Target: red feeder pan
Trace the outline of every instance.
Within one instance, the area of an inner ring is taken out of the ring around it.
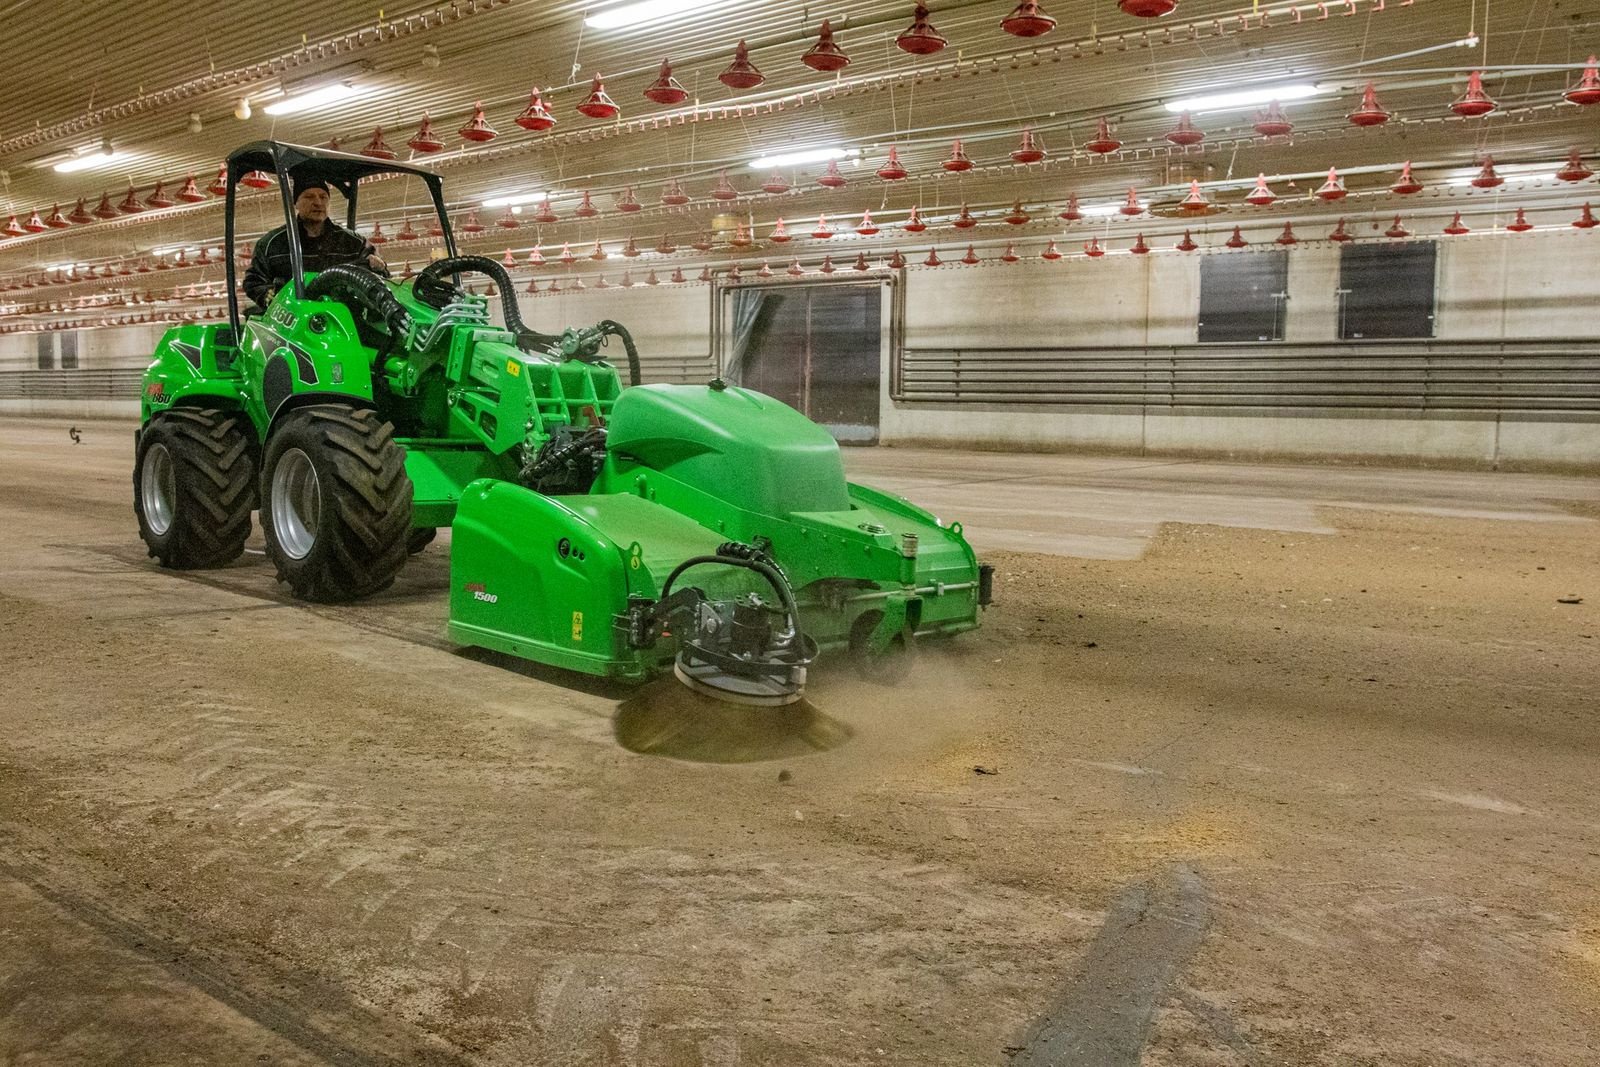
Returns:
[[[115,207],[111,204],[108,193],[103,192],[101,200],[93,212],[94,217],[101,219],[109,219],[117,217],[119,213]]]
[[[532,217],[534,222],[541,224],[548,224],[558,222],[558,217],[553,210],[547,193]]]
[[[967,265],[976,265],[980,263],[980,260],[976,253],[973,244],[967,247],[966,253],[962,258],[960,262]]]
[[[622,251],[622,255],[629,258],[635,258],[640,255],[640,251],[637,246],[634,237],[630,234]],[[744,244],[748,245],[749,242],[747,238]]]
[[[118,205],[120,213],[127,214],[137,213],[146,209],[139,200],[134,189],[131,185],[123,201]]]
[[[1046,152],[1036,144],[1031,128],[1026,128],[1022,132],[1018,148],[1011,153],[1011,157],[1016,163],[1027,164],[1038,162],[1044,158]]]
[[[578,112],[588,117],[596,119],[614,119],[619,115],[620,109],[605,92],[601,75],[596,74],[593,79],[591,93],[585,101],[577,106]]]
[[[758,69],[749,61],[747,43],[741,39],[737,44],[734,61],[718,77],[721,82],[733,89],[745,90],[759,86],[765,79]]]
[[[539,88],[535,86],[530,95],[529,101],[523,112],[518,115],[514,121],[521,127],[530,131],[539,132],[553,128],[558,122],[543,100]]]
[[[730,246],[737,248],[745,248],[750,246],[753,242],[752,238],[745,225],[741,224],[736,227],[734,236],[730,240]]]
[[[674,283],[683,283],[687,280],[682,271],[682,267],[676,267],[674,270],[670,280]]]
[[[836,160],[830,160],[827,165],[824,174],[817,179],[819,185],[829,188],[842,188],[848,183],[839,171]]]
[[[877,176],[886,181],[892,181],[901,180],[907,177],[908,172],[899,161],[896,147],[891,146],[885,164],[877,170]]]
[[[564,242],[562,248],[562,252],[559,260],[562,264],[570,266],[576,262],[576,257],[570,248],[570,243]]]
[[[1235,226],[1231,235],[1225,243],[1226,247],[1237,249],[1244,248],[1249,243],[1243,238],[1240,226]]]
[[[832,72],[840,70],[849,64],[850,60],[844,52],[834,41],[831,25],[829,19],[824,19],[819,31],[818,40],[802,57],[802,62],[816,70],[823,72]]]
[[[1264,111],[1257,112],[1253,126],[1257,133],[1264,137],[1288,136],[1293,131],[1293,125],[1287,118],[1278,101],[1272,100]]]
[[[865,272],[869,269],[864,252],[860,252],[851,269],[861,272]]]
[[[1295,235],[1292,229],[1292,223],[1286,222],[1283,232],[1276,238],[1275,243],[1284,246],[1289,246],[1299,244],[1298,239]]]
[[[690,203],[690,197],[683,191],[679,182],[675,178],[670,180],[660,199],[661,204],[667,206],[681,206]]]
[[[696,250],[704,252],[709,251],[713,248],[713,244],[712,235],[708,232],[703,232],[690,246]]]
[[[1139,215],[1144,211],[1138,201],[1136,190],[1130,186],[1125,201],[1117,209],[1119,213],[1130,217]]]
[[[634,283],[631,276],[631,271],[625,270],[620,281],[620,285],[624,288],[631,288]],[[738,281],[738,268],[736,265],[730,273],[730,280]]]
[[[1595,228],[1599,223],[1592,213],[1590,204],[1586,202],[1583,206],[1580,217],[1572,223],[1573,228],[1586,229]]]
[[[697,276],[697,280],[701,282],[709,282],[713,280],[713,276],[709,265],[703,267],[701,273]]]
[[[1347,194],[1347,190],[1342,180],[1337,173],[1336,168],[1330,167],[1327,179],[1316,191],[1314,195],[1323,200],[1331,202],[1344,198]]]
[[[785,243],[791,240],[791,235],[787,232],[784,220],[780,217],[777,221],[769,238],[774,243]]]
[[[1580,151],[1575,148],[1569,155],[1568,163],[1560,170],[1556,172],[1556,177],[1560,180],[1568,182],[1577,182],[1585,180],[1593,175],[1593,171],[1584,164]]]
[[[1520,233],[1530,231],[1534,229],[1534,225],[1525,218],[1525,209],[1517,208],[1515,215],[1515,219],[1505,227],[1508,231]]]
[[[1119,7],[1124,13],[1134,17],[1151,18],[1164,16],[1175,10],[1177,6],[1177,0],[1119,0]]]
[[[530,267],[539,267],[545,265],[546,261],[539,248],[536,245],[530,252],[527,259],[527,265]]]
[[[1041,253],[1040,258],[1050,261],[1058,260],[1062,258],[1062,254],[1058,249],[1056,240],[1052,239]]]
[[[1180,206],[1184,211],[1199,212],[1207,211],[1212,205],[1202,191],[1197,180],[1191,180],[1189,194],[1180,202]]]
[[[942,168],[949,172],[962,172],[972,169],[973,163],[964,153],[962,140],[958,139],[953,143],[951,157],[941,163]]]
[[[273,178],[261,170],[256,170],[247,173],[239,179],[239,184],[252,189],[265,189],[273,186]]]
[[[1086,255],[1091,258],[1098,258],[1105,255],[1105,250],[1100,247],[1097,236],[1091,237],[1091,241],[1083,247]]]
[[[445,145],[434,133],[429,115],[425,112],[424,116],[415,134],[407,143],[408,147],[419,153],[430,154],[443,150]]]
[[[1368,82],[1364,90],[1361,105],[1346,117],[1351,123],[1359,127],[1373,127],[1384,124],[1391,118],[1391,114],[1380,106],[1377,98],[1374,83]]]
[[[1400,177],[1391,187],[1391,192],[1400,195],[1410,195],[1420,191],[1425,187],[1412,176],[1411,162],[1407,161],[1403,166]]]
[[[624,192],[616,200],[616,210],[626,213],[632,213],[642,211],[642,206],[637,199],[632,186],[625,186]]]
[[[1014,243],[1008,243],[1000,258],[1002,262],[1009,263],[1015,263],[1019,261],[1020,257],[1015,251]]]
[[[1469,76],[1468,86],[1464,95],[1450,105],[1450,109],[1457,114],[1467,117],[1478,117],[1494,111],[1497,105],[1482,88],[1482,71],[1472,71]]]
[[[1443,233],[1454,236],[1463,235],[1470,232],[1468,227],[1462,222],[1462,216],[1460,211],[1456,211],[1450,223],[1443,228]]]
[[[923,3],[918,3],[914,10],[914,19],[912,25],[895,38],[897,46],[906,52],[916,55],[927,55],[935,53],[946,47],[949,42],[929,23],[929,10]]]
[[[0,235],[7,238],[23,236],[28,232],[19,224],[16,216],[13,213],[9,218],[4,228],[0,230]]]
[[[768,262],[764,260],[762,266],[757,272],[757,277],[765,279],[775,276],[773,271],[772,271]]]
[[[925,266],[936,267],[943,263],[939,258],[936,249],[931,249],[927,258],[923,261]]]
[[[736,199],[739,195],[737,190],[732,186],[728,179],[726,170],[722,170],[718,181],[709,194],[716,199],[725,201]]]
[[[1139,255],[1147,255],[1151,250],[1145,241],[1142,232],[1137,235],[1134,245],[1129,248],[1130,254]]]
[[[189,203],[201,202],[209,198],[206,193],[199,191],[194,175],[189,175],[177,195],[178,200]]]
[[[1600,103],[1600,59],[1591,54],[1578,85],[1567,90],[1563,95],[1568,102],[1585,106]]]
[[[1499,176],[1495,170],[1492,157],[1487,157],[1478,175],[1471,179],[1471,183],[1474,187],[1488,189],[1504,184],[1505,179]]]
[[[503,229],[515,229],[520,227],[520,222],[509,206],[502,215],[496,222],[496,226]],[[374,241],[377,231],[375,230]]]
[[[608,257],[601,242],[598,238],[595,242],[593,251],[588,258],[593,261],[605,261]]]
[[[48,228],[63,229],[68,228],[72,225],[61,213],[58,205],[54,205],[52,213],[44,220],[44,225]]]
[[[503,257],[501,263],[508,270],[512,270],[517,268],[518,264],[509,247]]]
[[[1064,220],[1071,222],[1081,220],[1083,217],[1076,194],[1071,194],[1066,208],[1060,213],[1059,217]]]
[[[856,233],[862,236],[873,236],[880,232],[880,227],[875,223],[870,214],[870,210],[865,210],[863,214],[861,221],[855,228]]]
[[[1393,224],[1389,229],[1385,231],[1385,235],[1389,237],[1398,239],[1410,236],[1410,232],[1403,227],[1400,215],[1395,215]]]
[[[368,239],[373,245],[380,245],[388,242],[389,238],[383,233],[381,222],[376,222],[374,226],[373,230]],[[205,258],[203,249],[201,259]],[[515,225],[514,219],[512,224]]]
[[[475,210],[469,210],[460,228],[462,232],[470,234],[475,234],[483,232],[485,228],[478,218],[477,214]]]
[[[545,292],[550,293],[558,293],[562,291],[562,287],[560,284],[559,279],[552,279]]]
[[[925,231],[927,227],[926,223],[921,220],[918,207],[912,206],[909,211],[907,221],[903,224],[903,228],[906,232],[919,233]]]
[[[67,217],[69,222],[80,225],[92,223],[95,217],[86,209],[86,198],[80,198],[72,212]]]
[[[818,239],[830,239],[834,234],[833,229],[827,225],[825,213],[820,215],[816,229],[812,231],[811,237]]]
[[[789,190],[790,185],[780,172],[774,171],[761,187],[764,192],[771,194],[781,194]]]
[[[644,96],[654,102],[663,105],[674,105],[684,103],[690,95],[672,75],[672,69],[668,60],[664,58],[656,81],[644,91]]]
[[[1201,143],[1205,137],[1204,132],[1194,127],[1189,112],[1185,111],[1181,113],[1177,126],[1167,133],[1165,137],[1168,141],[1179,146],[1188,147]]]
[[[1114,152],[1121,147],[1121,142],[1115,139],[1111,134],[1109,124],[1106,118],[1102,117],[1099,121],[1096,137],[1085,144],[1085,149],[1092,153],[1104,155]]]
[[[1014,202],[1012,210],[1004,219],[1006,223],[1014,225],[1021,225],[1029,222],[1029,217],[1022,207],[1020,200]]]
[[[226,163],[219,167],[218,173],[212,184],[208,186],[207,191],[214,196],[224,196],[227,190],[226,180],[227,172]]]
[[[494,139],[497,135],[496,131],[488,124],[481,103],[477,103],[471,120],[459,130],[459,135],[466,140],[476,142],[486,142]]]
[[[890,268],[898,270],[906,267],[906,259],[899,250],[895,250],[887,261]]]
[[[396,154],[383,140],[383,132],[381,126],[375,128],[374,134],[367,144],[360,151],[361,155],[375,159],[392,160],[396,158]]]
[[[1184,252],[1191,252],[1197,250],[1199,246],[1193,240],[1190,231],[1186,230],[1181,241],[1174,246],[1178,250]]]
[[[589,190],[585,190],[582,195],[580,205],[574,209],[574,216],[581,218],[591,218],[597,216],[599,212],[592,202],[591,195]]]
[[[433,218],[428,221],[427,232],[428,236],[433,237],[442,237],[444,234],[444,229],[442,224],[437,218]]]
[[[1013,35],[1026,38],[1043,35],[1054,28],[1056,20],[1042,11],[1039,4],[1033,0],[1023,0],[1001,23],[1002,30]]]
[[[953,227],[960,229],[968,229],[976,226],[977,221],[970,213],[967,205],[963,203],[960,213],[952,222]]]
[[[1258,175],[1254,188],[1245,198],[1246,202],[1256,206],[1266,206],[1272,204],[1277,198],[1268,185],[1263,172],[1263,174]]]
[[[675,245],[670,241],[668,235],[663,234],[660,240],[654,250],[659,254],[664,255],[668,255],[673,253],[677,250]]]
[[[805,272],[797,257],[791,263],[786,272],[789,276],[796,277],[804,276]]]

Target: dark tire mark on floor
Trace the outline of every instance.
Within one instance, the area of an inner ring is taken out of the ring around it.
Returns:
[[[1027,1030],[1011,1063],[1015,1067],[1138,1067],[1156,1011],[1171,994],[1176,982],[1203,939],[1209,920],[1209,895],[1204,883],[1192,869],[1180,864],[1159,884],[1141,883],[1128,887],[1117,899],[1084,959],[1083,969],[1064,996]]]

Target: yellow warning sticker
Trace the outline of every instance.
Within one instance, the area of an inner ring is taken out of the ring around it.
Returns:
[[[521,367],[519,362],[514,360],[508,360],[506,366],[506,370],[508,374],[514,377],[520,376]]]
[[[572,617],[572,639],[575,643],[581,641],[583,637],[583,613],[579,611],[574,611]]]

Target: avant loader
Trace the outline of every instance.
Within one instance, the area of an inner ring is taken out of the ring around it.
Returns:
[[[510,278],[496,260],[457,254],[438,175],[403,164],[268,141],[245,145],[227,160],[226,245],[233,249],[236,188],[246,174],[270,173],[282,191],[294,276],[262,307],[241,315],[233,255],[228,256],[229,321],[175,327],[163,337],[145,376],[133,482],[141,537],[162,566],[216,568],[241,556],[256,511],[276,575],[298,599],[351,601],[383,590],[441,526],[451,528],[449,632],[455,641],[630,683],[672,670],[690,687],[736,702],[778,705],[797,699],[818,653],[847,650],[869,672],[890,669],[913,642],[973,630],[989,597],[991,570],[979,564],[958,523],[945,523],[900,498],[846,481],[838,445],[826,431],[783,403],[717,379],[703,385],[640,385],[640,359],[627,329],[612,320],[546,334],[524,325]],[[353,230],[363,184],[401,178],[425,188],[437,215],[435,259],[412,279],[388,279],[360,264],[305,271],[288,188],[306,176],[318,178],[343,197]],[[462,280],[485,274],[499,290],[500,322]],[[619,349],[626,358],[627,387],[607,354]]]

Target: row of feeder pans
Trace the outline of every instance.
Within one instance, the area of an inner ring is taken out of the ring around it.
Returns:
[[[14,213],[0,230],[0,241],[174,206],[180,202],[197,203],[226,193],[226,165],[221,166],[215,180],[202,192],[194,175],[189,175],[175,195],[166,195],[164,181],[157,182],[149,198],[141,200],[132,184],[123,200],[114,206],[105,191],[96,207],[89,210],[86,197],[80,197],[72,211],[63,215],[59,203],[43,218],[37,208],[21,222]],[[1449,106],[1455,113],[1469,117],[1483,116],[1498,107],[1482,88],[1481,71],[1472,71],[1465,94]],[[1584,106],[1600,103],[1600,59],[1591,55],[1578,85],[1562,94],[1567,101]],[[1393,115],[1379,104],[1374,83],[1367,83],[1361,105],[1347,117],[1354,126],[1373,127],[1386,123]],[[1289,136],[1294,128],[1276,100],[1254,116],[1253,130],[1267,138]],[[1101,117],[1094,137],[1084,143],[1083,149],[1094,155],[1110,155],[1123,147],[1107,118]],[[535,88],[527,109],[514,121],[529,130],[546,130],[556,124]],[[1019,165],[1041,162],[1048,154],[1031,129],[1022,130],[1019,146],[1008,157]],[[1206,137],[1185,111],[1164,139],[1181,147],[1199,145]],[[425,114],[417,134],[406,144],[424,155],[442,150],[446,145],[433,133],[431,119]],[[478,104],[470,121],[459,132],[465,140],[484,142],[497,136]],[[892,146],[876,174],[883,181],[901,181],[911,176],[898,157],[898,148]],[[961,173],[975,167],[958,138],[940,168],[949,173]],[[384,142],[380,126],[360,154],[388,161],[398,155]],[[669,207],[691,202],[675,178],[663,192],[661,203]],[[841,188],[848,183],[832,160],[816,183],[827,188]],[[591,101],[579,106],[579,110],[609,107],[615,112],[597,75]],[[264,189],[274,184],[271,176],[257,170],[244,175],[239,182],[249,189]],[[761,187],[765,193],[784,193],[793,186],[781,173],[775,171]],[[710,196],[728,201],[742,195],[729,183],[725,170]],[[618,211],[641,210],[630,186],[618,200]],[[576,214],[597,213],[586,194]],[[537,221],[556,221],[547,200],[540,210],[549,217]],[[669,66],[663,62],[662,80],[671,81]]]

